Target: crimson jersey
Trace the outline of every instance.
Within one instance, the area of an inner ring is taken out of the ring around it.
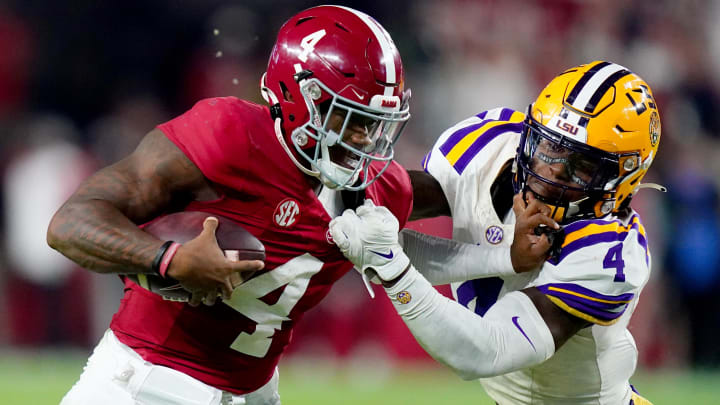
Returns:
[[[127,280],[125,294],[110,326],[120,341],[131,347],[149,362],[173,368],[220,389],[240,394],[254,391],[270,379],[281,355],[290,340],[294,324],[329,292],[331,285],[353,267],[326,235],[331,217],[317,197],[308,178],[297,169],[277,140],[268,108],[231,97],[202,100],[186,113],[157,127],[190,158],[221,194],[217,200],[191,203],[185,210],[213,213],[234,219],[263,243],[266,250],[265,269],[236,289],[230,300],[211,306],[192,307],[183,303],[171,302]],[[399,219],[402,227],[409,216],[412,206],[412,190],[406,170],[393,162],[378,180],[364,191],[376,204],[387,206]],[[371,173],[377,173],[381,167],[371,166]]]

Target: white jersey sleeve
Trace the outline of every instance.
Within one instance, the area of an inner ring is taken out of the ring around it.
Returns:
[[[559,255],[544,264],[538,277],[532,282],[532,286],[536,287],[558,306],[569,313],[597,325],[610,325],[618,321],[630,304],[639,294],[649,277],[650,269],[650,256],[647,246],[645,230],[637,213],[633,212],[624,218],[611,217],[607,219],[584,220],[575,222],[565,227],[565,238]]]
[[[488,277],[515,275],[510,258],[509,247],[512,241],[513,225],[504,223],[496,214],[491,196],[491,187],[498,175],[514,157],[525,115],[509,108],[496,108],[473,116],[446,130],[439,138],[423,162],[424,169],[436,179],[441,186],[448,202],[453,220],[453,241],[445,240],[407,231],[402,239],[405,250],[416,268],[432,283],[436,285]]]
[[[447,130],[440,136],[431,150],[422,161],[423,169],[434,177],[442,187],[454,219],[463,201],[476,200],[477,196],[467,193],[478,188],[477,178],[495,177],[498,173],[493,166],[494,162],[505,163],[504,157],[512,158],[517,147],[517,139],[513,138],[510,142],[503,142],[507,137],[500,137],[506,134],[519,134],[526,115],[508,108],[495,108],[481,113],[460,122]],[[510,153],[503,153],[505,149],[509,149]]]

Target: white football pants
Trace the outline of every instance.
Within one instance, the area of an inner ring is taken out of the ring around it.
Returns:
[[[207,385],[185,374],[167,367],[154,365],[144,360],[129,347],[119,342],[112,331],[108,329],[88,360],[80,378],[61,401],[60,405],[242,405],[279,405],[278,381],[279,377],[277,369],[270,381],[256,391],[242,395],[235,395]]]

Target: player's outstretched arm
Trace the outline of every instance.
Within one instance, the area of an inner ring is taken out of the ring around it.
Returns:
[[[331,222],[330,231],[335,241],[346,256],[363,272],[373,272],[383,281],[386,291],[396,309],[417,340],[431,356],[452,369],[462,377],[468,379],[498,375],[538,364],[550,357],[563,343],[587,323],[562,312],[543,296],[537,296],[536,290],[509,293],[500,300],[482,317],[438,293],[424,277],[410,263],[397,241],[397,220],[384,208],[366,204],[354,212],[348,211]]]
[[[51,246],[83,267],[99,273],[149,273],[158,250],[164,242],[139,229],[137,225],[173,208],[180,209],[193,199],[208,199],[213,197],[213,192],[199,169],[159,130],[152,130],[142,141],[132,154],[120,161],[99,171],[86,180],[55,214],[48,229],[47,240]],[[189,279],[194,290],[232,289],[227,276],[234,271],[255,270],[261,265],[244,262],[231,262],[224,257],[213,235],[196,238],[180,247],[170,265],[167,274],[181,281]],[[212,224],[208,224],[208,233],[213,233]],[[197,277],[202,269],[207,275]]]
[[[556,306],[538,290],[534,288],[507,294],[491,307],[486,314],[482,317],[440,294],[411,266],[408,272],[394,284],[385,289],[395,308],[417,340],[432,357],[449,367],[464,379],[472,379],[495,376],[537,365],[545,361],[571,337],[590,323],[571,315]]]
[[[549,217],[550,211],[548,207],[529,195],[527,201],[518,193],[512,202],[516,220],[513,243],[510,249],[503,245],[471,244],[424,234],[406,228],[400,232],[399,241],[410,260],[422,275],[434,285],[438,285],[480,278],[512,275],[538,269],[547,258],[550,244],[546,234],[536,235],[535,229],[541,225],[552,229],[558,229],[559,225]]]

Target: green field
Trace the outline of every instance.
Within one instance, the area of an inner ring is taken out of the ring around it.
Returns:
[[[419,366],[392,367],[376,362],[375,366],[367,364],[336,364],[326,361],[305,361],[291,358],[281,366],[281,396],[284,404],[289,405],[357,404],[430,405],[463,403],[480,405],[493,404],[477,383],[463,381],[444,369],[423,363]],[[81,372],[87,353],[70,352],[52,353],[44,352],[38,353],[3,351],[0,355],[0,405],[36,405],[57,404],[64,393],[74,382]],[[637,388],[656,405],[686,404],[703,405],[720,404],[720,372],[710,373],[685,373],[665,371],[639,373],[633,381]]]

